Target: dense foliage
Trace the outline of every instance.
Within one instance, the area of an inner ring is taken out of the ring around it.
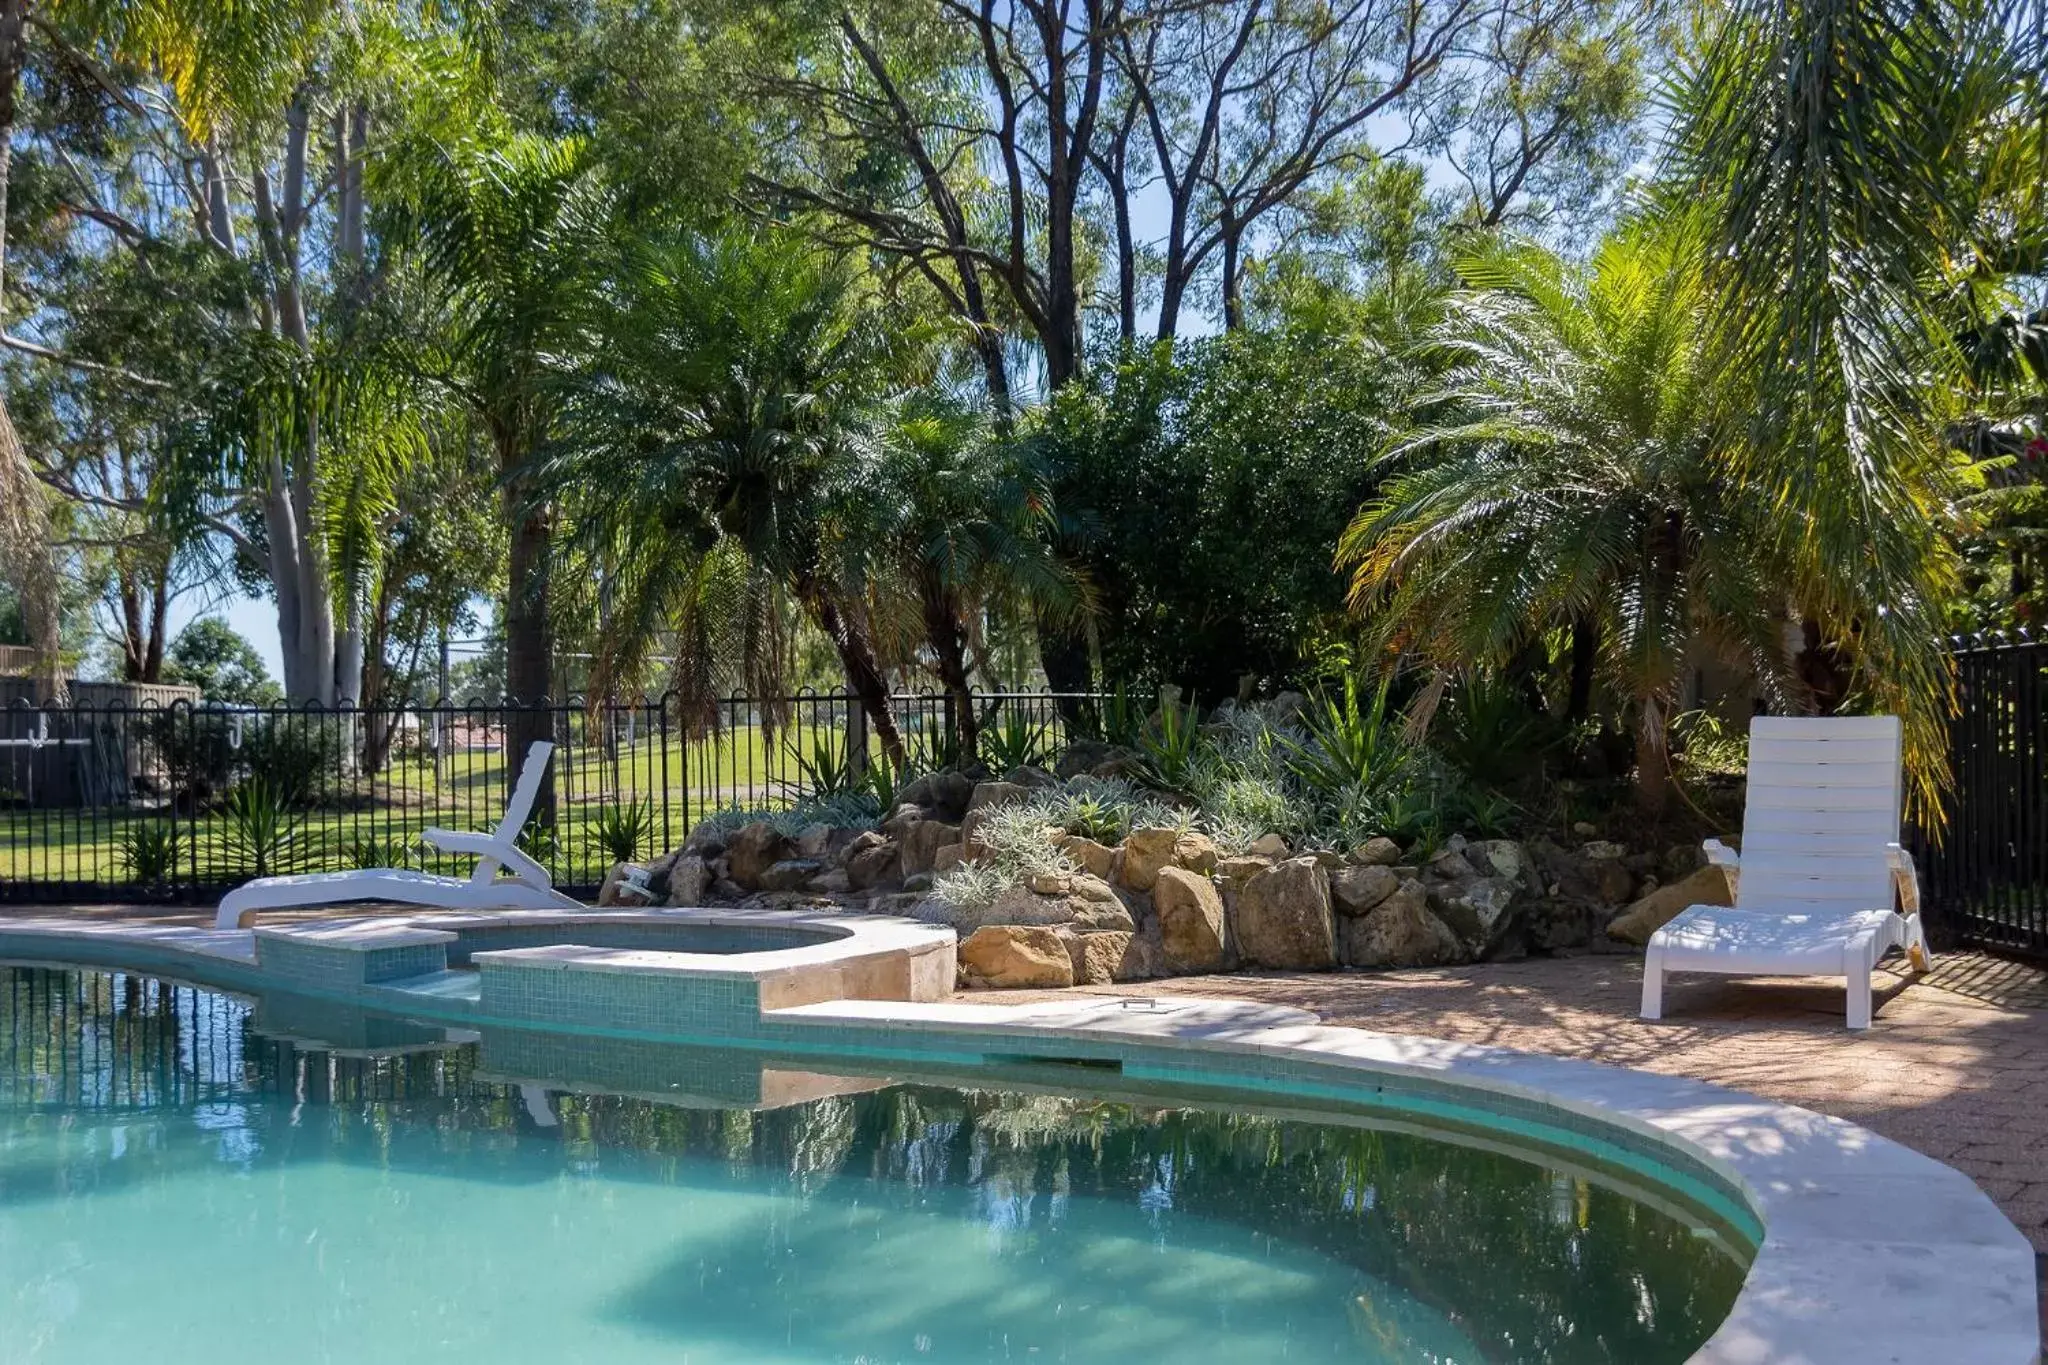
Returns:
[[[1488,10],[1443,0],[1306,9],[1239,0],[770,5],[748,0],[401,5],[0,3],[5,408],[0,410],[0,579],[50,688],[63,646],[99,635],[99,668],[141,682],[167,676],[175,601],[243,590],[273,602],[289,699],[417,700],[445,640],[489,625],[494,696],[679,690],[690,724],[714,724],[718,692],[846,685],[895,768],[912,758],[885,698],[903,685],[950,693],[951,757],[998,759],[1021,747],[968,700],[998,685],[1112,691],[1160,749],[1151,785],[1336,831],[1393,817],[1318,786],[1283,730],[1194,759],[1164,684],[1201,708],[1304,690],[1340,729],[1381,696],[1436,772],[1415,801],[1518,786],[1491,734],[1543,735],[1541,772],[1634,778],[1653,809],[1700,710],[1886,708],[1904,713],[1923,795],[1939,783],[1948,629],[2035,621],[2048,585],[2040,489],[2048,399],[2045,35],[2018,0],[1609,3]]]

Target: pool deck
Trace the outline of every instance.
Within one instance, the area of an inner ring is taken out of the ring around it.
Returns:
[[[1842,990],[1819,983],[1678,976],[1667,988],[1666,1019],[1653,1023],[1636,1018],[1641,962],[1629,957],[1586,956],[1412,971],[1218,975],[1051,992],[978,992],[955,998],[976,1005],[1039,1005],[1079,996],[1210,995],[1307,1009],[1326,1022],[1588,1060],[1714,1083],[1851,1120],[1971,1176],[2048,1260],[2048,973],[1972,955],[1948,955],[1931,979],[1909,980],[1882,972],[1875,1026],[1860,1035],[1842,1027]],[[182,908],[116,906],[35,907],[30,911],[104,922],[203,924],[206,914]]]

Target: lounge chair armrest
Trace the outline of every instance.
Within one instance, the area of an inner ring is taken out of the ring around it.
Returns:
[[[421,840],[445,852],[470,854],[478,856],[496,856],[504,848],[491,833],[472,831],[456,831],[430,826],[421,833]]]
[[[1917,915],[1921,908],[1916,866],[1909,851],[1898,843],[1887,844],[1887,855],[1900,912],[1907,915]]]
[[[469,854],[492,861],[514,875],[521,881],[543,890],[552,887],[551,877],[544,867],[516,846],[501,842],[493,833],[453,831],[430,827],[421,834],[427,842],[446,852]]]

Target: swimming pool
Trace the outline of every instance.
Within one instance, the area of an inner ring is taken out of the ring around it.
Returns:
[[[906,1068],[841,1058],[609,1043],[577,1052],[523,1030],[471,1034],[291,997],[243,998],[109,970],[0,967],[0,1362],[101,1362],[143,1352],[166,1365],[291,1361],[923,1362],[1044,1361],[1658,1362],[1683,1360],[1715,1330],[1742,1286],[1748,1248],[1722,1217],[1580,1159],[1385,1112],[1264,1103],[1220,1089],[1186,1094],[1079,1067]]]

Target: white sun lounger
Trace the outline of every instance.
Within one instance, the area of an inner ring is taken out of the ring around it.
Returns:
[[[246,927],[258,911],[373,900],[450,909],[584,909],[581,903],[553,889],[547,870],[515,844],[530,812],[554,746],[545,740],[531,744],[503,818],[494,832],[461,832],[429,827],[421,838],[445,852],[476,855],[479,861],[474,874],[466,879],[391,868],[268,877],[251,881],[226,894],[219,906],[215,927],[223,929]]]
[[[1871,969],[1892,949],[1905,949],[1921,971],[1932,963],[1920,919],[1917,881],[1909,854],[1900,846],[1902,734],[1897,716],[1809,718],[1759,717],[1752,724],[1743,835],[1740,856],[1714,840],[1704,846],[1710,862],[1728,869],[1735,907],[1692,906],[1652,935],[1646,957],[1641,1012],[1645,1019],[1661,1018],[1664,975],[1673,972],[1841,977],[1847,984],[1847,1027],[1867,1028],[1872,1018]]]

